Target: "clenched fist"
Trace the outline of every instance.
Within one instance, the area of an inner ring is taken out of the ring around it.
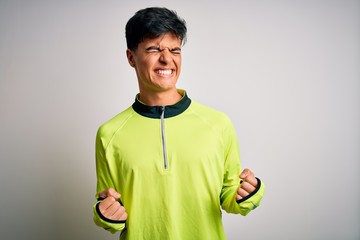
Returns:
[[[117,199],[120,199],[120,194],[116,192],[113,188],[109,188],[109,189],[103,191],[99,193],[99,197],[104,199],[99,205],[99,209],[102,215],[107,218],[111,220],[120,221],[124,221],[126,220],[128,216],[125,209],[120,203]]]
[[[255,177],[253,172],[252,172],[248,169],[244,169],[240,175],[240,177],[242,180],[241,184],[237,191],[236,200],[238,201],[246,197],[250,194],[256,189],[258,185],[258,181]]]

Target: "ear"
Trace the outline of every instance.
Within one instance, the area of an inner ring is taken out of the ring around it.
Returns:
[[[133,52],[129,49],[127,49],[126,52],[127,58],[130,65],[130,66],[135,67],[135,64]]]

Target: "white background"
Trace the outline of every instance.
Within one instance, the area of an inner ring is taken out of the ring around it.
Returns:
[[[188,41],[183,49],[183,68],[178,87],[186,89],[190,98],[225,112],[231,117],[238,133],[242,156],[242,166],[251,168],[268,186],[261,206],[246,217],[223,214],[228,239],[359,239],[360,213],[359,203],[360,137],[360,2],[353,0],[324,0],[288,1],[284,0],[224,1],[117,1],[113,0],[95,1],[40,1],[0,0],[0,11],[0,232],[3,239],[118,239],[118,234],[112,235],[92,224],[92,215],[96,182],[94,152],[95,136],[98,126],[131,104],[138,90],[135,74],[126,61],[125,52],[126,48],[124,28],[127,21],[138,9],[150,6],[165,6],[175,10],[188,22]]]

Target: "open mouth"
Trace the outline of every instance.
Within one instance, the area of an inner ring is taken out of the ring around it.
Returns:
[[[158,75],[165,76],[165,77],[167,76],[171,76],[173,74],[173,70],[171,69],[157,69],[156,72]]]

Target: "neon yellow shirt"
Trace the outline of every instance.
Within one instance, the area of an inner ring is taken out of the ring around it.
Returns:
[[[176,240],[199,239],[226,239],[222,223],[221,208],[227,212],[245,215],[259,205],[265,188],[264,184],[258,179],[258,188],[249,196],[238,203],[235,198],[236,192],[240,182],[240,167],[238,143],[235,131],[231,122],[225,114],[190,100],[182,89],[178,91],[184,96],[177,104],[163,107],[157,106],[147,106],[136,99],[133,105],[104,124],[99,128],[96,141],[97,193],[111,187],[121,194],[121,201],[128,214],[127,222],[109,221],[97,211],[98,202],[94,206],[94,220],[96,224],[112,232],[121,231],[120,239],[172,239]]]

